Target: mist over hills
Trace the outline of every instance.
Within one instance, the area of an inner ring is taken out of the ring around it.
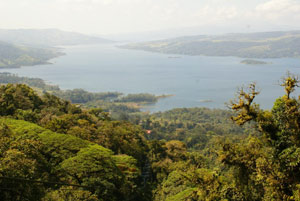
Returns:
[[[265,25],[267,24],[246,24],[236,24],[208,25],[196,26],[180,27],[165,29],[156,30],[140,32],[122,33],[117,34],[100,35],[100,37],[107,38],[117,41],[140,42],[150,41],[157,40],[164,40],[172,38],[176,38],[184,36],[207,35],[223,35],[231,33],[245,33],[268,32],[273,32],[295,30],[300,30],[300,27],[298,26],[276,25],[272,24]]]
[[[246,58],[271,58],[294,57],[300,57],[300,31],[277,31],[275,32],[267,32],[245,33],[238,33],[218,35],[205,35],[187,36],[169,39],[138,43],[133,43],[122,46],[122,48],[142,50],[156,52],[171,54],[194,55],[217,56],[234,56]]]
[[[33,46],[33,45],[38,46],[56,46],[71,45],[92,44],[96,44],[109,43],[113,42],[113,41],[94,36],[90,36],[78,33],[62,31],[57,29],[10,29],[12,30],[6,29],[0,29],[0,41],[3,41],[18,44],[28,45]]]
[[[49,63],[48,60],[65,54],[54,46],[80,45],[91,44],[103,44],[112,43],[112,41],[97,37],[84,35],[79,33],[62,31],[55,29],[22,29],[10,30],[0,29],[0,68],[17,68],[23,66],[29,66]]]

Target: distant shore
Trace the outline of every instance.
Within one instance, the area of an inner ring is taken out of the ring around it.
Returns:
[[[55,58],[57,58],[61,56],[65,56],[66,54],[66,53],[58,51],[53,55],[52,55],[48,57],[50,58],[42,59],[39,61],[29,62],[31,61],[24,61],[23,63],[21,62],[17,64],[6,65],[5,67],[5,65],[1,66],[0,64],[0,69],[15,69],[28,66],[46,65],[54,64],[53,63],[49,61]]]

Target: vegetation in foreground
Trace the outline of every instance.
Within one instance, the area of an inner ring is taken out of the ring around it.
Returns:
[[[140,126],[124,121],[112,120],[108,114],[99,109],[83,109],[48,93],[40,96],[32,89],[22,84],[7,84],[0,87],[0,194],[1,200],[98,200],[106,201],[115,200],[164,200],[168,201],[211,200],[300,200],[299,164],[300,100],[291,96],[299,82],[298,78],[289,74],[282,84],[286,94],[276,100],[271,110],[263,110],[253,101],[258,94],[253,83],[248,90],[242,88],[239,92],[239,99],[231,104],[233,121],[245,128],[232,127],[224,128],[219,125],[227,124],[223,118],[210,119],[206,110],[188,109],[186,114],[176,110],[170,112],[157,114],[144,122]],[[186,145],[193,136],[189,135],[191,131],[205,136],[205,147],[201,139],[195,142],[201,145]],[[205,128],[220,126],[205,134]],[[140,127],[156,132],[153,136]],[[180,118],[171,124],[175,115]],[[200,120],[196,126],[192,124],[196,119]],[[223,111],[216,110],[217,117]],[[178,131],[179,124],[184,132]]]

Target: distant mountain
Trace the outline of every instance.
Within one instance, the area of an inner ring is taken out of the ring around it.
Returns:
[[[56,29],[18,29],[12,30],[0,29],[0,40],[3,41],[12,43],[17,44],[43,46],[52,46],[69,45],[92,44],[106,43],[110,43],[113,41],[108,40],[98,37],[90,36],[78,33],[72,32],[61,31]]]
[[[23,66],[29,66],[41,64],[46,64],[48,60],[64,54],[55,49],[56,48],[36,48],[28,47],[20,45],[16,45],[0,41],[0,68],[17,68]]]
[[[234,56],[246,58],[271,58],[294,57],[300,57],[300,31],[287,31],[283,32],[269,32],[247,33],[241,33],[218,35],[206,35],[188,36],[170,39],[139,43],[134,43],[122,46],[122,48],[143,50],[171,54],[196,55],[217,56]]]
[[[71,45],[90,44],[101,44],[112,43],[112,41],[97,37],[84,35],[82,34],[71,32],[67,32],[54,29],[24,29],[8,30],[0,29],[0,68],[14,68],[24,66],[29,66],[48,63],[48,60],[54,58],[58,56],[63,55],[57,48],[52,48],[55,46]]]

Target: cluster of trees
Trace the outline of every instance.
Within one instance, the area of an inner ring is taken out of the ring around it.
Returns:
[[[0,84],[10,84],[8,83],[16,84],[24,84],[28,85],[36,90],[40,93],[49,93],[65,100],[68,100],[75,104],[79,104],[85,107],[90,108],[101,108],[105,111],[110,113],[115,119],[128,119],[132,116],[136,115],[133,113],[141,113],[140,109],[143,105],[148,104],[152,104],[157,102],[159,98],[162,98],[166,96],[156,96],[152,94],[145,93],[137,94],[131,94],[125,95],[121,93],[117,92],[89,92],[85,90],[81,89],[65,90],[61,90],[58,86],[45,83],[45,81],[39,78],[34,78],[22,77],[14,74],[8,73],[0,73]]]
[[[291,95],[299,83],[298,77],[289,74],[282,84],[286,94],[276,100],[271,110],[263,110],[253,101],[258,94],[253,83],[248,90],[241,89],[237,101],[231,103],[232,112],[220,110],[211,110],[202,108],[178,109],[148,116],[137,125],[124,121],[112,120],[109,114],[99,109],[85,109],[47,93],[42,96],[37,95],[34,90],[23,84],[9,84],[0,86],[0,200],[89,200],[93,201],[128,200],[155,200],[177,201],[200,200],[255,200],[259,201],[280,200],[300,200],[300,136],[300,98],[296,98]],[[230,118],[238,125],[232,125]],[[144,129],[153,131],[150,135]]]
[[[276,100],[271,111],[265,110],[261,110],[257,104],[253,103],[254,98],[258,93],[255,88],[254,84],[250,86],[249,92],[245,92],[242,88],[239,93],[239,101],[232,104],[232,109],[237,111],[237,115],[232,119],[241,126],[250,121],[256,122],[261,134],[257,136],[250,136],[243,142],[237,144],[233,143],[223,143],[220,157],[223,163],[234,168],[238,176],[234,180],[239,184],[239,188],[245,198],[255,200],[263,199],[264,200],[300,200],[300,183],[299,179],[300,171],[300,160],[299,156],[300,144],[299,138],[300,130],[300,99],[292,97],[292,93],[298,85],[299,81],[298,77],[288,74],[288,77],[283,80],[282,84],[286,94]]]
[[[127,155],[114,155],[112,151],[97,144],[69,135],[56,133],[25,121],[9,119],[1,119],[1,138],[0,147],[1,151],[0,178],[0,196],[1,200],[103,200],[127,200],[131,196],[138,196],[138,187],[137,185],[140,172],[136,159]]]
[[[61,90],[53,91],[52,94],[61,98],[67,100],[71,101],[72,103],[79,104],[87,108],[101,108],[105,111],[110,113],[110,114],[114,119],[123,120],[136,119],[136,117],[142,115],[140,108],[147,104],[153,104],[158,101],[159,97],[152,94],[143,93],[141,94],[131,94],[125,95],[121,93],[117,92],[102,92],[94,93],[86,91],[82,89],[74,89],[72,90]]]
[[[118,100],[116,101],[121,102],[127,102],[144,103],[150,104],[152,103],[156,103],[158,101],[158,97],[152,94],[145,93],[142,93],[138,94],[129,94],[126,96],[122,97]]]
[[[111,120],[106,113],[99,109],[85,110],[47,93],[41,97],[36,94],[34,90],[23,84],[12,85],[12,84],[0,86],[0,113],[2,117],[0,121],[1,126],[0,159],[0,194],[1,200],[123,200],[142,199],[143,194],[141,182],[141,170],[145,163],[147,156],[148,146],[143,136],[143,131],[138,127],[127,122],[120,122]]]
[[[286,94],[276,100],[271,110],[262,110],[254,101],[255,97],[259,94],[256,90],[254,84],[250,84],[249,90],[241,89],[239,92],[239,97],[237,101],[231,103],[231,109],[235,112],[231,119],[239,125],[244,126],[252,122],[256,127],[258,131],[237,139],[231,136],[221,137],[214,139],[211,147],[204,151],[196,152],[185,152],[185,145],[180,145],[178,141],[165,143],[165,147],[170,147],[169,143],[174,144],[171,154],[180,158],[169,156],[164,160],[155,161],[157,158],[157,150],[152,163],[153,167],[159,164],[161,168],[156,176],[160,175],[164,173],[154,192],[154,200],[265,200],[300,200],[300,183],[299,179],[300,173],[300,161],[299,154],[300,146],[299,142],[300,124],[300,98],[296,98],[292,97],[292,93],[298,85],[299,79],[291,74],[283,80],[282,86],[284,87]]]
[[[152,94],[145,93],[137,94],[133,94],[123,95],[122,93],[116,92],[102,92],[94,93],[86,91],[82,89],[75,89],[71,90],[64,90],[66,91],[58,90],[53,92],[53,95],[55,95],[66,100],[70,100],[73,103],[90,104],[94,104],[98,101],[116,103],[128,103],[147,104],[157,103],[159,97],[156,96]]]
[[[164,112],[160,112],[150,115],[143,115],[140,123],[141,127],[147,130],[151,130],[151,135],[148,136],[148,139],[168,140],[178,140],[184,142],[190,150],[203,150],[206,146],[210,144],[209,141],[214,138],[223,136],[242,137],[257,131],[252,123],[241,127],[235,124],[230,118],[234,113],[231,111],[218,109],[200,108],[177,108]]]
[[[3,73],[0,73],[0,83],[3,84],[7,84],[9,83],[14,84],[21,83],[26,84],[32,87],[42,89],[40,90],[55,91],[59,90],[59,87],[55,85],[50,85],[45,83],[44,80],[43,80],[39,78],[35,78],[21,77],[14,74],[9,73],[5,72],[1,72]]]
[[[118,98],[122,95],[122,93],[116,92],[107,92],[93,93],[86,91],[82,89],[72,89],[74,90],[69,90],[61,91],[63,90],[54,91],[53,94],[54,95],[66,100],[70,100],[73,103],[86,103],[100,100],[104,102],[109,102]]]

